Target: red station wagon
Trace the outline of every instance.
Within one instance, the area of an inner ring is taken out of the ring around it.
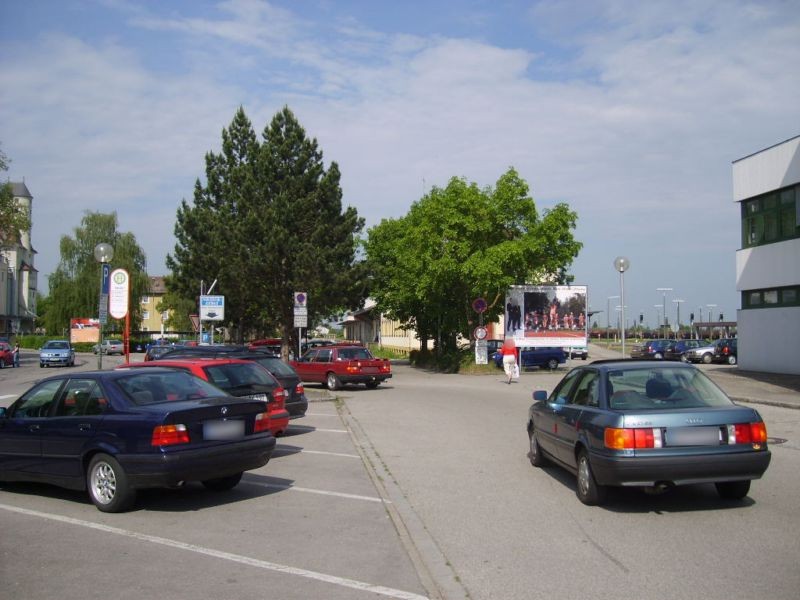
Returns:
[[[252,361],[232,359],[188,359],[162,360],[122,365],[117,368],[136,367],[166,367],[184,370],[216,386],[231,396],[261,400],[267,403],[267,410],[270,421],[269,430],[276,436],[285,432],[288,427],[290,415],[285,407],[286,392],[279,382],[267,369]]]

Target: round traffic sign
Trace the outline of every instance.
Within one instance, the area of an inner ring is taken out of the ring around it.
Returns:
[[[483,340],[487,338],[488,333],[486,328],[482,326],[479,326],[474,329],[473,335],[476,340]]]
[[[479,297],[473,301],[472,306],[474,310],[478,313],[484,313],[487,309],[487,303],[484,299]]]

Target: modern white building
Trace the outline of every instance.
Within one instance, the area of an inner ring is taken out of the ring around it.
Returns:
[[[736,290],[741,293],[741,309],[737,312],[738,330],[738,359],[741,369],[777,373],[800,374],[800,135],[733,162],[733,195],[741,210],[741,249],[736,252]]]

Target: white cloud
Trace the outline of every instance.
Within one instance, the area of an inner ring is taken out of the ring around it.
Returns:
[[[343,10],[327,23],[301,16],[294,7],[244,0],[223,3],[202,18],[173,9],[128,12],[131,26],[162,37],[177,61],[155,68],[147,50],[120,37],[85,40],[66,34],[39,38],[0,66],[0,115],[5,153],[15,159],[13,177],[25,176],[36,198],[34,239],[42,272],[49,272],[57,260],[57,236],[72,230],[84,209],[119,209],[122,228],[131,228],[145,247],[153,273],[163,272],[163,255],[171,249],[174,216],[180,197],[190,198],[194,178],[203,174],[203,153],[219,149],[220,133],[242,103],[259,133],[282,104],[290,104],[311,136],[317,137],[328,161],[336,160],[342,168],[345,199],[373,224],[386,216],[399,216],[432,185],[445,185],[450,176],[464,176],[486,186],[513,164],[529,182],[540,209],[564,200],[580,213],[579,235],[587,244],[574,269],[581,283],[589,283],[599,299],[616,292],[611,262],[617,254],[629,253],[633,266],[628,276],[642,288],[642,301],[632,286],[632,304],[653,305],[650,289],[663,284],[733,310],[737,302],[733,279],[733,254],[739,244],[738,213],[730,194],[730,161],[798,133],[800,81],[791,69],[800,62],[798,10],[790,3],[588,3],[539,2],[528,15],[532,35],[563,48],[563,53],[505,46],[485,40],[376,31]]]

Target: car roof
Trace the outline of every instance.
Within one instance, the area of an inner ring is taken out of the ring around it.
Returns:
[[[138,366],[148,368],[184,366],[201,366],[227,364],[231,363],[235,364],[250,363],[250,361],[226,357],[213,358],[199,357],[197,358],[187,358],[161,359],[157,361],[153,361],[138,363],[131,363],[131,366]]]
[[[677,368],[681,369],[696,370],[695,366],[690,364],[679,362],[663,362],[648,360],[626,359],[605,359],[594,361],[585,365],[576,366],[577,369],[596,368],[605,371],[610,371],[617,368],[650,370],[654,369],[673,369]]]

